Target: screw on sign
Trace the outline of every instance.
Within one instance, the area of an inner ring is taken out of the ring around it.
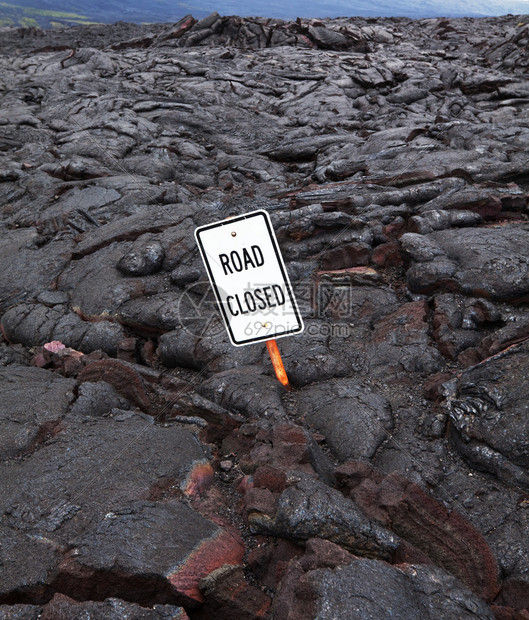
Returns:
[[[304,326],[267,211],[259,210],[196,228],[195,236],[225,325],[233,345],[240,346],[265,341],[278,379],[284,385],[288,387],[288,380],[275,339],[303,332]]]

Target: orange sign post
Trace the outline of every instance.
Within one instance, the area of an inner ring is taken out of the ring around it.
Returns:
[[[276,376],[280,383],[284,386],[289,390],[292,389],[290,385],[286,371],[275,339],[271,339],[266,341],[266,345]]]

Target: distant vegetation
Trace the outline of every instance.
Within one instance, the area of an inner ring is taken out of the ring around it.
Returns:
[[[84,25],[96,23],[87,16],[75,13],[42,9],[3,2],[0,2],[0,27],[5,26],[48,28],[61,27],[67,25]]]
[[[16,0],[12,2],[0,2],[0,26],[34,26],[42,28],[51,28],[62,27],[66,25],[83,25],[99,23],[114,23],[118,21],[138,23],[176,22],[186,14],[192,12],[195,17],[199,19],[212,12],[196,7],[192,8],[177,0],[114,0],[110,2],[106,0],[53,0]]]

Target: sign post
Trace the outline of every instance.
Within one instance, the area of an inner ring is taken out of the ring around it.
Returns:
[[[259,210],[196,228],[195,236],[230,340],[234,346],[242,346],[262,341],[266,342],[278,378],[283,385],[289,385],[275,339],[303,332],[304,326],[267,211]]]
[[[281,384],[291,391],[291,388],[286,371],[275,339],[271,339],[266,341],[267,349],[277,378]]]

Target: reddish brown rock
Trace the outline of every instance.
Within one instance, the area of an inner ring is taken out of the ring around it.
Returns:
[[[316,608],[313,594],[304,582],[305,580],[305,572],[300,564],[298,560],[294,559],[289,565],[287,573],[283,579],[280,588],[275,597],[272,610],[274,617],[283,618],[286,620],[303,620],[316,617]]]
[[[204,462],[198,462],[191,468],[181,486],[183,492],[186,496],[193,497],[202,493],[212,484],[214,476],[214,470],[210,463]]]
[[[319,568],[336,568],[347,564],[352,560],[354,556],[339,545],[335,544],[330,541],[318,538],[314,538],[306,541],[306,553],[300,560],[301,566],[306,570],[313,570]]]
[[[436,564],[454,574],[474,592],[486,600],[493,600],[499,589],[499,579],[497,562],[482,535],[458,512],[449,510],[418,486],[397,473],[384,474],[364,463],[350,461],[337,468],[336,473],[339,488],[349,497],[370,517],[378,520],[425,554]]]
[[[441,388],[442,384],[449,380],[453,376],[449,373],[443,373],[437,373],[433,375],[426,379],[423,385],[423,393],[426,399],[433,401],[439,401],[442,399]]]
[[[117,359],[105,359],[93,361],[86,355],[84,359],[85,366],[78,375],[77,379],[81,382],[89,381],[91,382],[104,381],[112,385],[119,394],[144,412],[158,417],[169,416],[169,407],[179,403],[178,397],[183,397],[188,391],[188,387],[185,382],[169,377],[164,377],[158,372],[140,365]],[[185,402],[180,406],[185,407]]]
[[[305,445],[307,442],[307,437],[306,432],[302,427],[293,425],[278,425],[274,427],[272,438],[274,444],[294,444]]]
[[[510,607],[500,606],[493,605],[491,608],[494,614],[495,620],[529,620],[529,610],[517,610]]]
[[[507,578],[503,584],[502,589],[495,602],[499,605],[507,606],[519,610],[529,610],[529,577],[525,574],[513,575]]]
[[[197,23],[197,19],[194,19],[192,15],[189,14],[185,16],[175,24],[165,31],[158,37],[158,41],[165,41],[171,39],[177,39],[184,35],[189,29]],[[112,46],[114,50],[116,46]]]
[[[271,490],[283,490],[288,472],[293,471],[302,471],[313,476],[317,474],[325,478],[332,475],[328,462],[321,449],[311,436],[309,432],[300,426],[292,424],[278,424],[269,431],[262,430],[256,435],[254,444],[248,454],[240,462],[241,467],[245,473],[257,473],[257,484],[253,478],[251,485],[265,486]],[[260,466],[265,468],[258,473]]]
[[[291,559],[298,558],[305,552],[302,547],[287,540],[280,538],[269,544],[263,544],[258,546],[249,553],[247,562],[253,573],[260,581],[265,586],[275,590],[283,578]]]
[[[326,251],[322,256],[321,261],[322,268],[326,270],[338,270],[353,267],[367,265],[370,257],[371,249],[367,244],[359,243],[352,243],[339,248]]]
[[[136,351],[138,342],[136,338],[127,338],[118,343],[117,352],[117,357],[122,360],[133,363],[137,362],[137,356]]]
[[[118,360],[110,359],[92,363],[87,366],[79,373],[78,378],[79,382],[89,381],[93,382],[100,381],[105,381],[114,387],[118,393],[143,411],[147,413],[151,412],[151,399],[144,381],[139,373],[134,369],[122,361]]]
[[[42,347],[38,347],[31,361],[31,365],[41,368],[46,368],[58,371],[65,376],[70,377],[74,377],[82,370],[86,356],[83,353],[69,347],[64,347],[60,348],[56,347],[48,350],[45,345]]]
[[[245,495],[244,502],[247,514],[255,513],[256,512],[265,514],[271,517],[275,512],[277,504],[277,500],[278,494],[273,493],[267,489],[261,488],[249,488]]]
[[[226,564],[238,565],[242,562],[244,554],[244,544],[239,534],[235,530],[225,528],[220,530],[213,538],[203,541],[192,553],[181,566],[168,576],[168,580],[179,594],[192,601],[203,602],[204,598],[199,586],[200,580],[218,568]]]
[[[202,430],[199,437],[208,443],[220,443],[242,423],[243,419],[240,415],[232,413],[228,410],[191,391],[190,386],[179,381],[168,382],[167,378],[161,377],[160,386],[155,387],[162,399],[162,407],[158,415],[168,422],[175,419],[183,421],[188,417],[201,419]],[[227,450],[227,454],[233,450]]]
[[[387,225],[383,227],[383,232],[386,237],[390,239],[395,239],[399,237],[403,233],[406,231],[406,224],[405,220],[401,217],[397,217],[392,223]]]
[[[200,586],[205,598],[205,605],[193,616],[198,620],[208,620],[212,618],[220,620],[231,620],[236,618],[240,620],[255,620],[266,617],[271,603],[270,597],[256,587],[249,585],[245,578],[242,566],[226,565],[214,571],[201,581]]]
[[[141,360],[149,366],[153,366],[157,360],[157,355],[156,353],[157,347],[154,341],[150,339],[143,344],[141,351]]]
[[[486,220],[496,220],[502,211],[502,202],[500,198],[495,196],[487,196],[480,199],[473,200],[471,199],[467,201],[463,200],[451,205],[444,206],[448,209],[452,208],[454,209],[471,211],[480,215]]]
[[[253,475],[253,482],[255,487],[265,488],[271,491],[280,492],[286,488],[287,484],[287,480],[285,472],[278,468],[267,465],[259,466]]]
[[[393,240],[392,242],[384,243],[378,246],[373,250],[371,260],[376,266],[385,268],[386,267],[394,267],[403,265],[403,260],[400,251],[399,243]]]
[[[467,368],[475,365],[481,362],[484,358],[483,354],[477,349],[473,348],[469,348],[462,352],[457,356],[457,360],[463,368]]]

